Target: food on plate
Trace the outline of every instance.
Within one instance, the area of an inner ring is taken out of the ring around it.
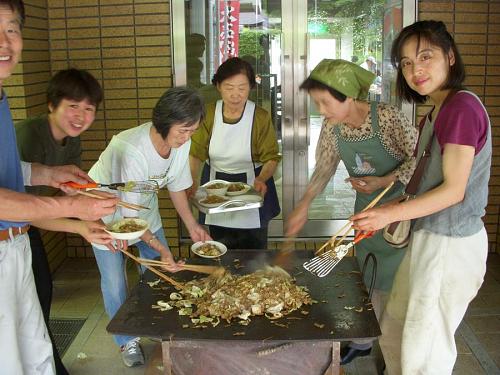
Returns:
[[[236,192],[241,191],[246,189],[246,185],[243,183],[237,182],[239,183],[233,183],[229,184],[227,191],[230,192]]]
[[[146,226],[140,223],[139,223],[132,219],[126,219],[112,225],[109,229],[111,232],[118,233],[129,233],[136,232],[144,230]]]
[[[205,188],[209,190],[218,189],[222,189],[226,187],[227,185],[227,184],[217,182],[219,183],[213,183],[209,185],[208,184]]]
[[[300,308],[304,305],[310,305],[314,303],[305,286],[297,286],[294,279],[280,267],[268,267],[250,274],[244,275],[235,275],[226,270],[223,274],[217,273],[204,278],[193,280],[184,284],[182,289],[176,293],[171,293],[169,304],[177,308],[179,315],[189,315],[193,324],[198,325],[209,323],[215,326],[222,320],[229,322],[233,320],[238,320],[239,324],[245,325],[249,323],[251,316],[264,315],[271,320],[280,318]]]
[[[229,200],[221,196],[215,195],[208,195],[205,199],[201,200],[200,203],[205,204],[216,204],[223,203]]]
[[[222,251],[215,244],[209,243],[205,243],[196,249],[196,252],[202,255],[213,256],[218,256],[222,254]]]

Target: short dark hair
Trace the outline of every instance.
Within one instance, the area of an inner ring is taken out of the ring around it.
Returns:
[[[152,116],[152,124],[164,140],[167,136],[172,126],[182,124],[189,127],[203,120],[205,111],[203,100],[196,90],[184,87],[175,87],[167,90],[160,98],[153,109]]]
[[[334,98],[341,102],[344,102],[347,98],[347,96],[340,92],[323,83],[311,78],[308,78],[304,81],[303,81],[299,88],[302,90],[306,90],[309,92],[312,90],[325,90],[329,92]]]
[[[20,23],[21,29],[24,25],[25,21],[25,9],[23,0],[0,0],[0,5],[3,5],[9,7],[13,12],[17,12],[20,18]]]
[[[63,99],[67,99],[77,101],[81,101],[86,99],[97,109],[103,98],[103,91],[98,81],[87,71],[78,69],[70,68],[72,69],[62,70],[58,72],[52,77],[48,83],[47,94],[47,102],[57,108]]]
[[[409,102],[413,102],[422,103],[426,101],[427,97],[420,94],[410,88],[405,79],[402,72],[402,68],[400,63],[401,59],[402,49],[405,44],[410,38],[415,37],[418,39],[417,48],[418,49],[422,40],[426,40],[432,45],[440,48],[446,56],[452,51],[456,62],[450,67],[447,80],[441,89],[459,90],[463,88],[463,83],[465,79],[465,68],[457,47],[453,38],[447,30],[445,24],[441,21],[427,20],[417,22],[404,28],[393,42],[391,52],[391,63],[397,70],[396,89],[397,95]]]
[[[221,83],[225,80],[234,76],[238,74],[244,74],[247,76],[250,86],[250,88],[254,88],[256,84],[255,76],[255,72],[250,63],[238,57],[230,58],[220,65],[213,77],[212,82],[214,86]]]

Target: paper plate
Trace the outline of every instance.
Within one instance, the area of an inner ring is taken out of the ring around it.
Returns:
[[[210,240],[208,241],[202,242],[198,242],[194,243],[191,247],[191,251],[197,255],[204,258],[208,258],[210,259],[217,258],[223,255],[227,252],[227,247],[223,244],[219,242]],[[219,250],[221,254],[215,255],[208,255],[200,253],[199,249],[206,245],[211,244],[216,246]]]
[[[105,231],[109,233],[113,238],[123,240],[133,240],[138,238],[143,235],[148,228],[148,224],[145,220],[136,218],[127,218],[108,224]],[[133,230],[134,228],[131,229],[134,231],[125,231],[127,230],[126,226],[130,226],[141,227],[141,230]]]
[[[231,196],[235,196],[244,194],[248,192],[251,188],[251,186],[247,184],[243,183],[238,183],[244,185],[244,189],[236,191],[226,191],[226,195]],[[234,183],[230,183],[228,187],[229,190],[229,186],[233,184]],[[236,184],[235,182],[234,184]]]

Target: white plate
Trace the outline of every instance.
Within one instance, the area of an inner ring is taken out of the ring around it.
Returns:
[[[113,238],[123,240],[133,240],[138,238],[143,235],[148,228],[148,224],[145,220],[136,218],[127,218],[108,224],[105,231],[109,233]],[[120,227],[128,223],[132,223],[143,226],[144,229],[138,231],[130,232],[117,232],[116,230]]]
[[[202,202],[208,197],[204,197],[200,199],[199,198],[198,203],[201,205],[208,208],[213,208],[218,207],[223,204],[230,200],[226,198],[224,199],[227,199],[223,202],[217,203],[206,203]]]
[[[229,182],[221,179],[213,179],[215,180],[211,180],[200,186],[204,188],[205,188],[210,185],[214,183],[218,183],[229,184]]]
[[[248,192],[251,188],[251,186],[247,184],[243,183],[242,184],[244,185],[244,189],[232,192],[228,191],[226,191],[226,195],[231,196],[235,196],[244,194]],[[231,185],[231,184],[232,183],[228,184]]]
[[[212,259],[213,258],[217,258],[223,255],[227,252],[227,247],[223,244],[219,242],[210,240],[209,241],[201,242],[201,241],[194,243],[191,247],[191,251],[200,257]],[[208,243],[212,244],[218,247],[221,253],[219,255],[215,256],[204,255],[199,253],[197,249],[203,245]]]
[[[224,196],[226,193],[229,184],[227,181],[215,179],[208,182],[203,185],[202,185],[207,193],[207,194],[212,195]],[[218,183],[224,185],[222,188],[218,188],[210,189],[209,186],[210,186]]]
[[[255,203],[260,202],[263,200],[262,196],[253,194],[250,194],[246,195],[241,195],[236,198],[233,199],[236,200],[241,200],[250,203]]]

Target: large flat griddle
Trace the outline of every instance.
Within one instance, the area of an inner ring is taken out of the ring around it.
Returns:
[[[163,312],[150,307],[159,300],[169,301],[169,294],[175,290],[172,286],[162,282],[157,290],[152,288],[145,282],[157,280],[156,276],[147,271],[143,279],[132,291],[129,297],[106,328],[110,333],[137,336],[161,338],[163,340],[274,340],[296,341],[311,340],[343,341],[359,338],[374,338],[381,334],[374,312],[367,303],[367,293],[362,281],[355,257],[346,257],[339,263],[331,274],[324,278],[319,278],[302,269],[302,263],[314,255],[310,252],[296,250],[293,260],[293,267],[290,272],[296,279],[298,284],[307,286],[311,295],[319,303],[303,308],[310,313],[304,316],[299,310],[276,321],[281,324],[286,324],[288,329],[272,324],[266,317],[251,317],[252,321],[245,327],[235,322],[229,324],[222,322],[216,327],[210,327],[202,329],[182,328],[186,323],[192,326],[189,317],[179,316],[176,309]],[[272,259],[276,253],[271,251],[254,250],[230,251],[219,262],[230,268],[233,273],[249,273],[257,263],[261,264]],[[203,277],[191,272],[183,271],[173,276],[180,281],[190,280],[194,277]],[[190,259],[189,263],[204,264],[216,264],[213,260],[203,259]],[[236,270],[234,264],[236,257],[244,267]],[[233,335],[244,331],[244,335]]]

